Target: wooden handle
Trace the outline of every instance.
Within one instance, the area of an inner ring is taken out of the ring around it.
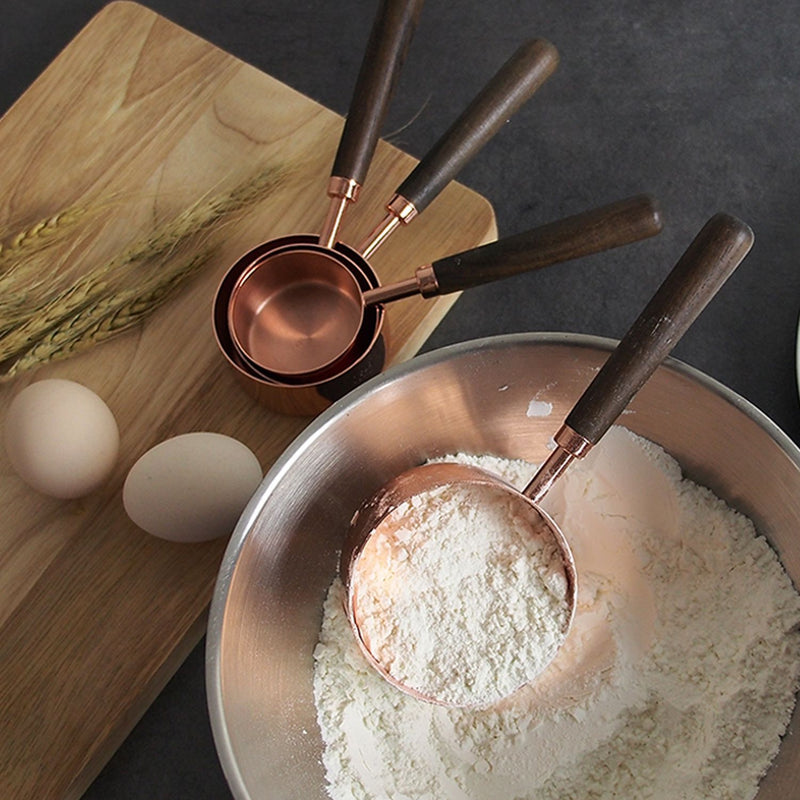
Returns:
[[[350,107],[331,173],[332,177],[351,179],[360,185],[364,182],[379,136],[384,117],[422,6],[422,0],[382,0],[372,28],[353,94]]]
[[[747,254],[753,244],[753,232],[744,222],[725,214],[717,214],[704,226],[569,414],[564,423],[593,444],[597,443],[626,407],[636,393],[664,359]]]
[[[396,193],[412,203],[419,214],[443,189],[475,154],[493,137],[504,124],[534,93],[556,69],[559,59],[557,49],[547,41],[539,39],[523,44],[501,68],[433,147],[398,189]]]
[[[662,222],[660,212],[654,199],[646,195],[639,195],[532,229],[526,232],[436,261],[432,264],[440,294],[463,290],[473,286],[610,249],[653,236],[662,230]]]

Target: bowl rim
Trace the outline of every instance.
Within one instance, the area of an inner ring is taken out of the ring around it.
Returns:
[[[234,571],[244,544],[256,520],[271,494],[271,489],[291,467],[297,456],[353,405],[363,402],[365,398],[407,375],[453,358],[485,350],[499,350],[519,345],[562,345],[612,351],[619,341],[610,337],[568,332],[523,332],[488,336],[467,340],[432,350],[393,366],[354,389],[317,416],[282,452],[267,472],[239,518],[223,555],[210,606],[206,632],[205,669],[207,703],[213,736],[222,768],[234,796],[239,800],[250,800],[251,796],[235,758],[225,717],[222,691],[220,647],[226,604]],[[658,369],[667,369],[692,380],[741,411],[767,433],[792,461],[800,468],[800,447],[769,417],[750,401],[700,370],[670,355]]]

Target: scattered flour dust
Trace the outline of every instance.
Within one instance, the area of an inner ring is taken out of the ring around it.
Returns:
[[[553,407],[551,403],[546,401],[542,401],[535,398],[529,402],[526,414],[529,417],[543,417],[548,416],[552,413]]]
[[[415,700],[384,681],[360,654],[343,609],[343,587],[337,578],[329,589],[315,661],[314,691],[329,793],[334,800],[644,800],[751,800],[759,780],[776,753],[791,714],[800,677],[800,598],[771,548],[750,523],[707,490],[681,478],[679,465],[657,446],[615,426],[584,461],[573,463],[546,498],[548,510],[570,536],[579,573],[579,604],[572,630],[558,656],[540,679],[500,703],[482,710],[452,709]],[[531,476],[531,465],[491,457],[455,457],[499,473],[521,488]]]
[[[364,547],[351,576],[361,635],[372,655],[394,679],[426,696],[455,706],[486,706],[507,696],[545,670],[563,643],[570,617],[567,580],[561,553],[548,527],[518,512],[527,507],[503,489],[471,483],[451,483],[430,488],[401,503],[384,518]]]

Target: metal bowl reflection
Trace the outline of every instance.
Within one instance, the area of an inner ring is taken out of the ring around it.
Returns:
[[[313,651],[317,640],[324,597],[336,571],[343,534],[355,509],[391,477],[429,457],[459,450],[541,460],[553,431],[615,345],[609,340],[573,334],[520,334],[464,343],[413,359],[358,388],[314,421],[274,465],[242,516],[225,555],[212,606],[207,643],[207,686],[212,724],[220,759],[234,795],[240,799],[327,798],[312,690]],[[769,419],[742,398],[701,373],[673,359],[659,369],[635,399],[621,423],[657,443],[677,458],[690,478],[706,486],[747,515],[774,546],[797,586],[800,578],[800,451]],[[796,707],[789,733],[758,794],[758,800],[786,800],[800,783],[800,713]],[[535,396],[554,405],[550,417],[527,417],[528,404]]]

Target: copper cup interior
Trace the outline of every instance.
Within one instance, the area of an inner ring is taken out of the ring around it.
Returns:
[[[242,272],[231,293],[228,311],[228,322],[233,343],[243,358],[257,370],[278,380],[314,379],[342,361],[353,348],[364,319],[364,302],[357,276],[360,268],[338,253],[326,249],[302,246],[283,248],[260,257]]]
[[[278,376],[259,369],[244,359],[233,342],[228,317],[231,295],[242,274],[259,260],[285,249],[300,247],[314,249],[317,245],[317,236],[294,234],[262,244],[245,253],[222,277],[213,301],[212,314],[212,328],[219,350],[242,384],[262,402],[280,413],[301,413],[285,410],[289,408],[308,408],[328,405],[383,369],[385,362],[384,326],[386,309],[380,304],[367,306],[364,310],[363,320],[350,351],[326,369],[308,376]],[[342,243],[337,243],[335,252],[352,271],[360,289],[364,291],[378,286],[380,282],[372,267],[355,252]]]

